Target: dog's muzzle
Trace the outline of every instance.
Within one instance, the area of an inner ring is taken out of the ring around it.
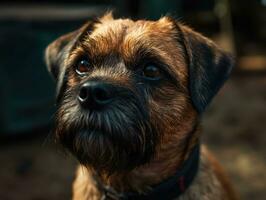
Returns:
[[[149,108],[143,94],[136,88],[120,84],[115,84],[113,80],[93,79],[82,83],[78,88],[66,91],[63,99],[59,105],[59,109],[57,113],[56,128],[56,136],[58,141],[70,150],[78,159],[83,165],[90,166],[99,171],[103,170],[109,173],[122,170],[128,170],[138,166],[147,162],[154,156],[156,145],[158,141],[158,134],[150,120],[149,113]]]

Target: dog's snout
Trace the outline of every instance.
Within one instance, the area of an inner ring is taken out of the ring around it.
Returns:
[[[110,103],[113,98],[113,86],[107,83],[105,83],[97,81],[89,81],[85,83],[81,86],[78,96],[78,99],[82,107],[91,109],[100,108]]]

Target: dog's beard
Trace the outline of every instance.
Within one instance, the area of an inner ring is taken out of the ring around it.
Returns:
[[[99,111],[86,111],[81,109],[73,95],[69,94],[64,95],[65,97],[60,106],[57,113],[56,128],[56,139],[71,151],[83,165],[90,167],[98,171],[104,171],[109,174],[121,171],[130,170],[142,164],[146,163],[154,156],[156,143],[157,145],[158,136],[150,122],[148,113],[149,113],[142,101],[135,96],[131,94],[119,99],[119,98],[107,108]]]

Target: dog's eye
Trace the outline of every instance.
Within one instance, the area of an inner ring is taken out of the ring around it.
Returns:
[[[143,69],[143,76],[146,78],[153,80],[157,80],[161,78],[161,73],[160,69],[155,65],[153,64],[150,64],[146,65]]]
[[[90,71],[90,67],[91,67],[89,62],[87,60],[83,59],[84,60],[81,60],[77,63],[76,68],[76,72],[80,75],[82,75]]]

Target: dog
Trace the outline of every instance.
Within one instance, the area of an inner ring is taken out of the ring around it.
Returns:
[[[57,107],[54,132],[55,140],[70,152],[80,163],[73,186],[73,200],[124,199],[136,199],[221,200],[233,200],[238,199],[225,173],[216,160],[200,142],[201,131],[200,124],[201,115],[229,76],[233,66],[233,57],[220,49],[210,40],[170,16],[165,16],[156,21],[123,19],[114,19],[110,12],[99,18],[91,20],[77,30],[62,36],[50,44],[46,50],[45,57],[48,69],[57,82],[56,97]]]

